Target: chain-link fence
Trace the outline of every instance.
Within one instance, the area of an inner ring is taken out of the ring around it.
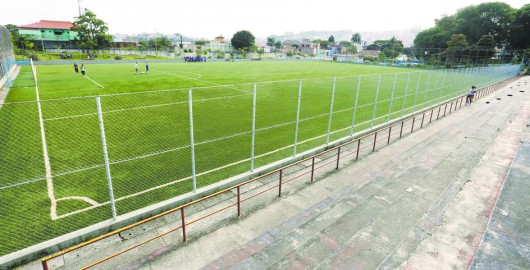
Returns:
[[[276,161],[298,155],[306,151],[404,117],[466,93],[471,85],[481,87],[515,76],[519,71],[520,65],[500,65],[496,66],[410,72],[350,77],[311,79],[148,92],[4,104],[0,111],[0,213],[3,217],[0,223],[0,256],[88,226],[150,206],[237,175],[243,174]]]
[[[482,66],[506,64],[520,64],[528,58],[524,50],[506,50],[503,48],[499,50],[491,48],[429,48],[411,47],[407,48],[399,47],[383,47],[381,48],[372,48],[372,50],[367,50],[361,51],[359,55],[343,56],[335,56],[336,60],[340,62],[359,62],[363,63],[405,67],[453,68],[466,68],[478,66]]]
[[[10,74],[12,73],[15,66],[15,57],[10,36],[9,30],[0,24],[0,90],[6,84],[9,88],[13,82],[10,79]]]

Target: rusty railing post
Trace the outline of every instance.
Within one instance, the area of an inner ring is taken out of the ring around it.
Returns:
[[[313,182],[314,178],[314,172],[315,162],[315,158],[314,155],[312,159],[311,172],[311,182]]]
[[[432,121],[432,118],[434,110],[433,108],[431,111],[431,113],[429,123],[433,122]]]
[[[340,155],[341,149],[339,145],[338,149],[337,160],[336,166],[336,170],[340,169],[339,168]]]
[[[184,208],[185,207],[181,208],[181,214],[182,228],[183,238],[183,242],[186,242],[186,229],[185,225],[186,227],[185,218]]]
[[[360,138],[358,138],[357,141],[358,141],[357,150],[356,156],[356,160],[358,160],[359,156],[360,148]]]
[[[282,182],[283,170],[280,170],[279,173],[279,190],[278,197],[281,197],[282,189]]]
[[[238,213],[237,214],[239,218],[241,215],[241,207],[240,190],[240,186],[237,186],[237,211]]]
[[[392,126],[390,126],[389,129],[388,137],[387,144],[388,145],[390,143],[391,133]]]

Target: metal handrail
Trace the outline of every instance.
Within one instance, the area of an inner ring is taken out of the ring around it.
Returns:
[[[426,109],[392,124],[388,125],[352,140],[290,164],[262,175],[196,200],[187,203],[177,207],[114,231],[108,233],[72,247],[48,256],[41,259],[43,269],[48,270],[47,262],[55,258],[104,239],[166,215],[180,210],[182,225],[143,241],[82,268],[80,269],[87,269],[100,264],[133,249],[176,230],[183,229],[183,241],[186,242],[186,226],[192,224],[223,211],[237,205],[238,209],[237,217],[241,216],[240,205],[241,203],[273,189],[279,188],[279,198],[281,195],[281,189],[282,185],[290,182],[304,175],[311,173],[311,182],[313,182],[315,170],[336,162],[336,169],[338,169],[341,156],[341,148],[357,142],[357,149],[351,153],[343,154],[342,158],[356,153],[355,160],[358,160],[360,151],[369,146],[373,146],[371,153],[375,151],[377,142],[386,140],[389,145],[391,135],[399,133],[399,139],[403,134],[404,123],[412,120],[411,130],[410,133],[414,132],[414,123],[417,116],[422,115],[422,119],[420,129],[424,126],[425,113],[430,112],[430,117],[429,122],[431,124],[435,109],[438,108],[438,114],[436,120],[440,118],[441,108],[444,107],[444,113],[442,117],[447,114],[447,106],[450,105],[449,114],[457,109],[462,107],[464,96],[457,97]],[[227,192],[234,190],[237,189],[237,201],[186,223],[184,209],[188,207]],[[239,189],[243,186],[261,179],[277,173],[279,173],[279,182],[271,187],[261,191],[246,198],[241,198]],[[305,162],[311,160],[311,170],[295,176],[288,180],[283,181],[282,177],[283,171],[291,167]],[[512,81],[518,78],[517,76],[510,79],[490,85],[478,90],[475,97],[479,99]],[[315,158],[326,154],[336,150],[338,153],[336,158],[320,166],[315,167]],[[361,147],[361,140],[365,139],[374,135],[373,143],[365,145]],[[377,140],[377,134],[388,129],[388,136]],[[401,125],[399,132],[392,133],[392,128]],[[460,99],[460,107],[457,106]],[[455,103],[454,110],[452,104]]]

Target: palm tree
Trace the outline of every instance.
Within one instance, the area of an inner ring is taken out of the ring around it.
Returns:
[[[355,44],[360,44],[361,42],[361,35],[358,33],[356,33],[352,35],[351,42]]]

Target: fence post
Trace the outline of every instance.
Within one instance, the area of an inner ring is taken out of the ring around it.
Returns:
[[[299,83],[298,98],[298,102],[296,119],[296,123],[295,134],[294,145],[293,156],[296,156],[297,152],[297,144],[298,138],[299,124],[301,105],[302,84],[302,80],[300,80]]]
[[[252,119],[252,128],[251,147],[251,161],[250,172],[253,172],[254,168],[255,145],[255,136],[256,108],[256,93],[257,85],[258,84],[254,83],[253,90],[253,100]]]
[[[406,82],[406,87],[405,91],[404,96],[402,107],[401,114],[400,118],[402,118],[404,113],[404,109],[406,104],[408,88],[409,87],[410,75],[411,74],[409,71],[408,75],[407,84]]]
[[[427,93],[429,88],[432,72],[429,72],[429,74],[427,84],[425,89],[424,96],[422,102],[422,109],[420,110],[423,110],[425,105],[425,101],[427,96]]]
[[[397,72],[395,75],[392,91],[389,107],[388,115],[387,120],[387,124],[390,120],[390,118],[392,107],[392,106],[394,95],[395,90],[396,86],[397,76]]]
[[[442,85],[440,89],[438,100],[437,104],[439,105],[441,102],[444,90],[446,78],[447,78],[447,72],[448,74],[447,70],[445,70],[443,79],[442,80]]]
[[[196,172],[195,161],[194,140],[194,131],[193,124],[192,93],[192,88],[189,88],[188,91],[189,114],[190,133],[191,153],[192,170],[193,188],[193,192],[196,193]]]
[[[421,80],[421,75],[423,74],[419,73],[418,78],[416,90],[414,97],[414,101],[412,109],[412,113],[414,113],[416,110],[415,109],[417,101],[418,91],[419,93],[419,88]]]
[[[378,97],[378,93],[380,88],[381,74],[379,74],[378,79],[378,83],[376,91],[376,94],[374,102],[374,108],[372,116],[372,120],[371,124],[370,129],[372,129],[374,124],[376,113],[377,103]]]
[[[435,94],[436,96],[437,87],[440,71],[438,70],[435,72],[437,73],[435,81],[434,89],[433,90],[433,94],[431,99],[430,106],[433,106],[434,100]]]
[[[100,132],[103,152],[104,161],[105,165],[106,173],[108,188],[113,219],[116,219],[117,216],[114,198],[112,181],[108,156],[106,141],[106,137],[104,128],[104,124],[101,105],[100,96],[96,96],[97,113],[98,115]]]
[[[330,140],[330,136],[332,120],[333,113],[334,99],[336,84],[336,78],[334,78],[333,82],[332,93],[330,109],[330,113],[328,125],[328,130],[327,135],[326,144],[327,146]]]
[[[361,76],[359,76],[358,79],[358,83],[357,88],[355,101],[354,105],[354,109],[353,113],[352,122],[350,133],[350,138],[353,136],[355,121],[357,109],[358,104],[358,100],[360,88],[361,80]]]

